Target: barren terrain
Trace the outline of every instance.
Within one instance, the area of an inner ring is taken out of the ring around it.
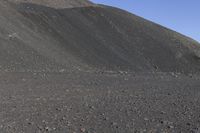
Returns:
[[[187,133],[200,133],[200,127],[200,45],[197,41],[171,30],[137,16],[116,8],[102,5],[97,5],[85,0],[59,0],[55,1],[47,0],[33,0],[29,1],[21,0],[5,0],[0,2],[0,133],[104,133],[137,133],[148,132],[157,133],[163,132],[176,133],[180,132]]]

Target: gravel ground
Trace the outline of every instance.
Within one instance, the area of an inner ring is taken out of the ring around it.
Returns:
[[[200,87],[199,76],[190,76],[159,73],[149,74],[108,73],[80,72],[75,72],[71,73],[1,73],[0,76],[0,133],[44,133],[48,132],[53,133],[114,133],[153,132],[167,132],[200,133]]]

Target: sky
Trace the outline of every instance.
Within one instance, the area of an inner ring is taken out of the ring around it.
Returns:
[[[97,3],[118,7],[125,10],[149,20],[157,23],[171,29],[188,36],[200,42],[200,0],[91,0],[92,2]]]

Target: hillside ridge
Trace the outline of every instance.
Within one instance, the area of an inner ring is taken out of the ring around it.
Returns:
[[[168,72],[191,73],[199,73],[200,69],[200,60],[199,52],[200,48],[199,43],[185,36],[142,18],[119,9],[107,6],[92,6],[58,9],[36,4],[24,3],[13,6],[3,7],[6,5],[2,4],[0,15],[1,15],[0,35],[1,47],[0,51],[1,55],[0,66],[0,71],[49,71],[47,72],[64,70],[68,71],[79,70],[122,71],[141,72]]]
[[[13,3],[21,4],[19,3],[29,3],[41,5],[49,7],[58,8],[67,8],[80,7],[91,6],[92,4],[93,3],[87,0],[6,0]]]

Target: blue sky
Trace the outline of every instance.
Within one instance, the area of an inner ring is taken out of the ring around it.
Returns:
[[[200,42],[200,0],[90,0],[95,3],[99,3],[114,6],[128,11],[132,13],[152,21],[157,23],[174,30],[190,37]]]

